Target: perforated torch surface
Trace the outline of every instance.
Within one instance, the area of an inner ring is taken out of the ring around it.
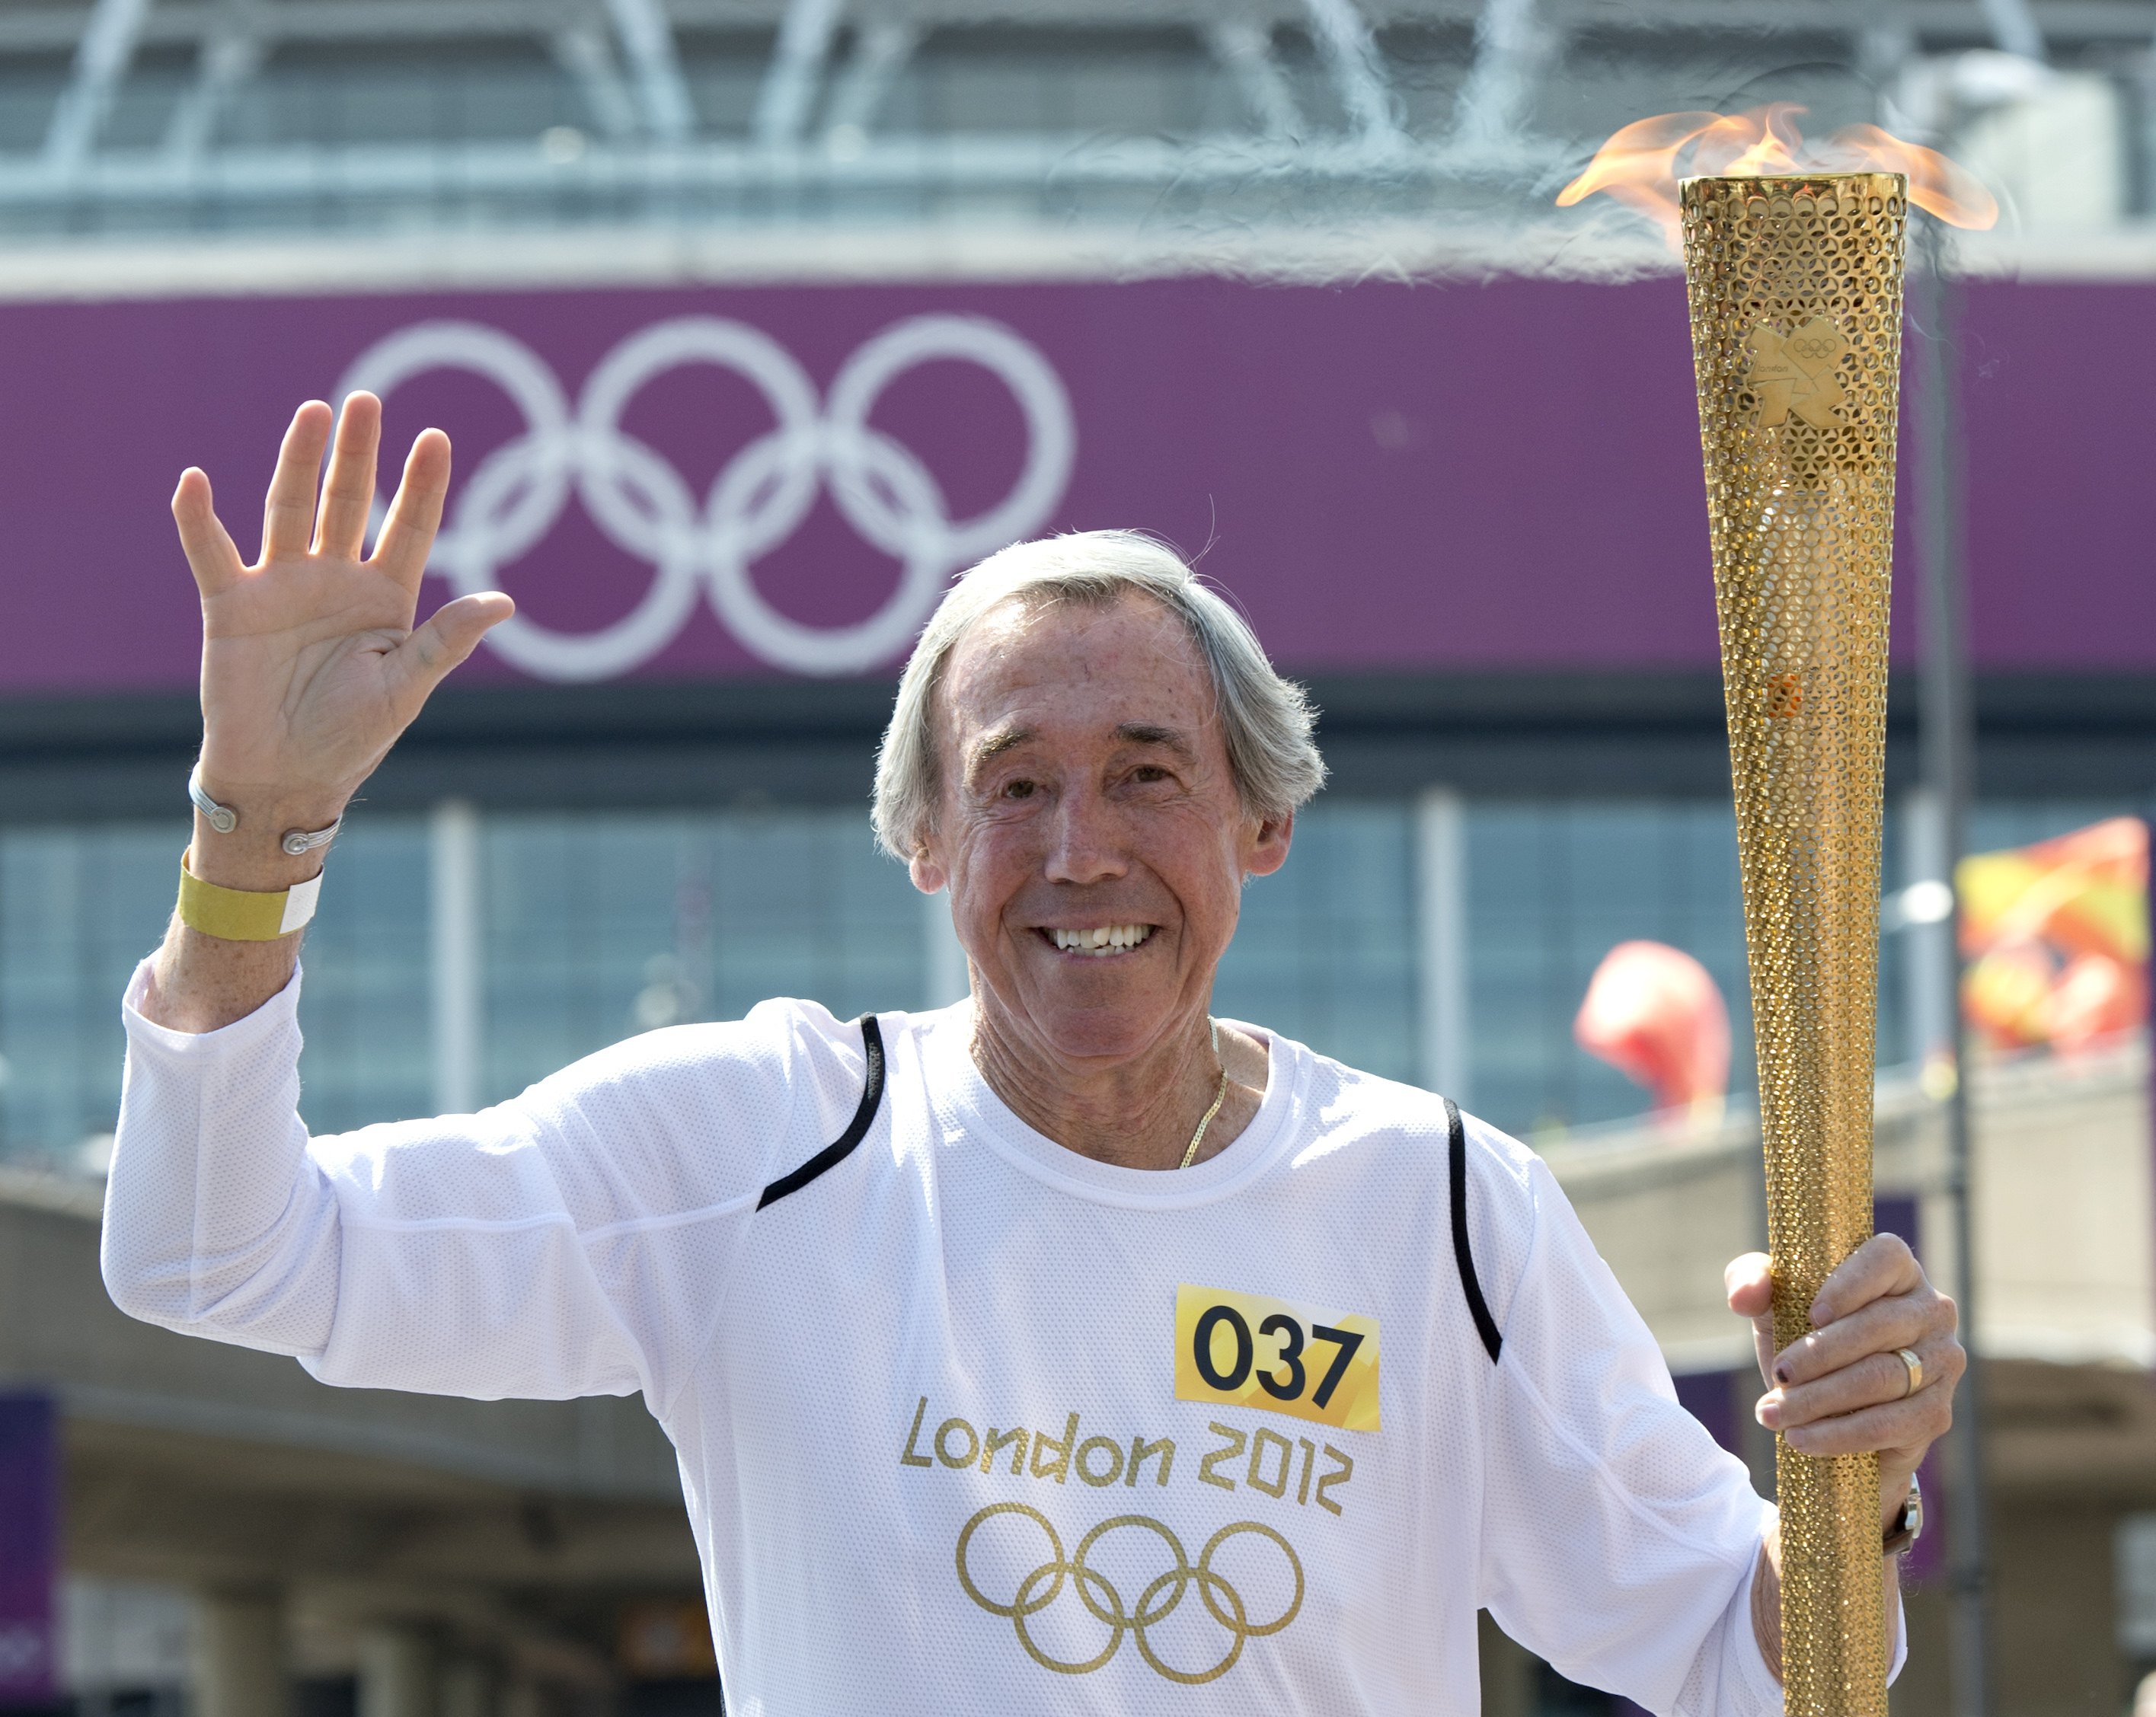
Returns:
[[[1680,194],[1755,1019],[1778,1346],[1806,1333],[1810,1305],[1825,1277],[1871,1233],[1871,1133],[1888,607],[1906,213],[1906,181],[1896,173],[1686,180]],[[1805,1717],[1885,1717],[1887,1670],[1876,1457],[1813,1458],[1779,1446],[1786,1711]]]

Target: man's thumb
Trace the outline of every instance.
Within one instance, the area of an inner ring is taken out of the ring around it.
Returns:
[[[515,612],[514,602],[503,592],[489,592],[461,597],[443,606],[398,646],[394,654],[409,689],[423,700],[458,665],[467,659],[489,629],[510,618]]]
[[[1756,1317],[1764,1315],[1771,1307],[1772,1289],[1771,1263],[1767,1253],[1748,1253],[1732,1261],[1725,1269],[1725,1288],[1730,1309],[1742,1316]]]

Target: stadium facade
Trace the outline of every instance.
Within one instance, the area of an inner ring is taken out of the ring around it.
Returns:
[[[181,464],[210,469],[228,517],[248,520],[293,397],[371,384],[386,394],[393,440],[439,422],[457,443],[461,474],[428,592],[506,587],[521,604],[371,784],[336,853],[311,964],[309,1101],[324,1127],[494,1099],[622,1033],[799,991],[845,1012],[934,1003],[958,983],[944,914],[870,848],[863,807],[896,663],[952,573],[1019,536],[1118,525],[1154,530],[1192,553],[1319,701],[1333,776],[1281,879],[1253,884],[1220,1004],[1383,1073],[1451,1089],[1523,1134],[1635,1113],[1632,1090],[1573,1048],[1568,1028],[1594,962],[1624,935],[1655,935],[1699,953],[1740,1011],[1744,993],[1713,623],[1679,283],[1660,276],[1620,285],[1537,280],[1306,286],[1216,279],[465,291],[6,305],[0,312],[13,372],[8,540],[21,597],[0,653],[11,730],[0,859],[0,1093],[11,1152],[60,1164],[111,1125],[111,996],[167,910],[199,621],[162,503]],[[2118,432],[2155,382],[2138,348],[2151,290],[2134,283],[1968,286],[1970,560],[1985,796],[1977,838],[1994,845],[2146,806],[2152,771],[2140,447]],[[1889,1002],[1882,1060],[1910,1059],[1912,1024]],[[1897,730],[1893,787],[1910,785],[1908,735]]]

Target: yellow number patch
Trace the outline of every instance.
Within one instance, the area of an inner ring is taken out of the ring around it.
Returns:
[[[1379,1427],[1379,1343],[1378,1321],[1366,1315],[1327,1315],[1270,1297],[1183,1284],[1178,1289],[1175,1332],[1175,1398],[1260,1408],[1349,1430],[1376,1432]]]

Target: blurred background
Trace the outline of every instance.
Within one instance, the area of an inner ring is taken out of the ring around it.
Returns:
[[[637,1402],[489,1405],[320,1390],[293,1366],[128,1325],[95,1279],[96,1220],[119,1093],[118,993],[167,915],[185,817],[198,617],[163,505],[181,467],[203,464],[245,546],[280,427],[299,397],[376,387],[398,447],[427,422],[451,430],[460,472],[426,602],[498,584],[523,608],[435,702],[352,812],[308,945],[305,1113],[317,1131],[483,1104],[624,1034],[805,995],[842,1014],[942,1005],[965,990],[947,910],[870,849],[865,794],[898,661],[947,577],[1004,541],[1056,529],[1141,526],[1194,554],[1320,703],[1332,776],[1281,874],[1252,885],[1217,1008],[1461,1101],[1545,1152],[1666,1350],[1686,1403],[1772,1488],[1747,1337],[1720,1307],[1722,1262],[1763,1239],[1741,918],[1683,290],[1655,228],[1612,203],[1551,204],[1609,131],[1653,112],[1800,103],[1815,132],[1866,120],[1952,152],[1998,193],[2003,220],[1939,253],[1938,286],[1913,297],[1881,951],[1879,1215],[1974,1304],[1982,1464],[1932,1474],[1897,1713],[2123,1713],[2156,1655],[2156,1240],[2146,1038],[2147,825],[2155,783],[2156,0],[0,0],[0,1705],[131,1717],[532,1717],[716,1711],[720,1699],[670,1454]],[[1615,1710],[1486,1631],[1486,1708],[1496,1714]]]

